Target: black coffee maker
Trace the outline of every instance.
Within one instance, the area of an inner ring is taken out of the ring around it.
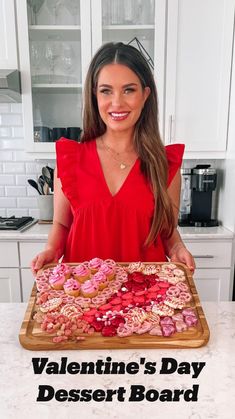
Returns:
[[[212,212],[212,193],[216,188],[217,180],[217,176],[216,169],[210,167],[210,165],[198,165],[191,169],[190,178],[190,196],[190,208],[186,217],[179,217],[179,226],[201,226],[205,227],[216,226],[218,225],[218,220],[211,218]]]

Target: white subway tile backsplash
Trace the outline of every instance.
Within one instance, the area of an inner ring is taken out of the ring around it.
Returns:
[[[13,159],[13,152],[9,151],[0,151],[0,160],[3,161],[12,161]]]
[[[6,186],[9,185],[15,185],[15,177],[16,176],[12,175],[1,174],[0,179],[0,185]]]
[[[6,139],[0,138],[0,149],[9,150],[23,150],[24,146],[24,140],[22,139]]]
[[[41,173],[41,169],[43,165],[37,162],[26,162],[26,173],[32,174],[30,173],[39,174]]]
[[[37,192],[28,184],[27,179],[31,178],[36,180],[41,172],[42,163],[34,162],[31,156],[25,152],[25,146],[22,113],[22,103],[0,103],[0,216],[10,216],[14,215],[19,217],[29,215],[39,219],[39,211],[37,207]]]
[[[2,114],[0,117],[0,124],[6,126],[22,126],[22,115],[20,114]]]
[[[21,173],[25,173],[25,163],[23,162],[13,162],[11,163],[4,163],[3,166],[3,171],[6,173],[16,173],[14,174]]]
[[[28,216],[29,216],[29,210],[26,208],[21,209],[17,208],[11,208],[6,210],[7,214],[6,216],[8,217],[15,216],[17,217]]]
[[[26,189],[27,196],[32,197],[37,197],[39,194],[36,189],[29,185]]]
[[[28,155],[25,151],[21,150],[13,152],[13,161],[24,161],[24,162],[28,160],[31,160],[30,156],[28,156]]]
[[[19,138],[24,138],[24,132],[23,127],[13,127],[12,130],[12,137]]]
[[[15,178],[16,178],[16,185],[21,186],[28,186],[27,178],[28,180],[29,176],[27,175],[23,175],[17,174]],[[37,180],[37,179],[36,175],[32,176],[29,177],[33,179],[36,180]]]
[[[7,104],[3,103],[0,103],[0,114],[6,113],[10,113],[11,110],[10,105],[11,104],[5,103]]]
[[[27,196],[27,191],[26,187],[12,186],[7,186],[5,189],[5,195],[8,197],[23,197]]]
[[[2,217],[6,217],[7,216],[7,212],[6,209],[0,209],[0,216]]]
[[[9,208],[15,208],[16,206],[16,198],[1,197],[0,200],[0,208],[6,209]]]
[[[0,138],[5,137],[11,137],[12,133],[12,129],[9,127],[0,127]]]
[[[13,114],[18,114],[16,113],[22,114],[22,103],[11,103],[10,105],[10,109]]]
[[[27,197],[23,198],[23,197],[21,198],[17,198],[17,207],[20,208],[37,208],[37,200],[35,196],[35,198],[31,197]]]

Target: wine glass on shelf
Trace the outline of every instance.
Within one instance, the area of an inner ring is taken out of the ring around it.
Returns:
[[[69,44],[63,44],[63,50],[61,58],[63,69],[66,75],[66,83],[70,82],[69,81],[69,74],[73,73],[75,60],[75,55],[73,47]]]
[[[65,0],[64,4],[67,9],[72,16],[73,16],[74,22],[75,25],[79,23],[79,1],[77,0]]]
[[[63,3],[63,0],[47,0],[46,5],[49,12],[53,17],[53,24],[55,25],[57,24],[58,12]]]
[[[27,2],[30,8],[31,14],[31,23],[32,25],[36,25],[37,23],[37,14],[41,8],[45,0],[27,0]]]
[[[34,42],[36,41],[30,43],[30,59],[34,77],[34,81],[37,82],[39,77],[39,70],[43,54],[42,47],[42,45],[38,42]]]
[[[45,57],[49,64],[49,83],[52,83],[54,77],[55,69],[55,62],[59,56],[60,54],[60,50],[58,42],[47,42],[45,48]]]

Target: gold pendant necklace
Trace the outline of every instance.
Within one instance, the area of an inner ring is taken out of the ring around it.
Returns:
[[[109,146],[105,144],[103,137],[101,137],[101,140],[105,149],[110,153],[115,161],[119,164],[119,168],[122,170],[123,170],[130,166],[130,164],[125,163],[116,157],[120,155],[120,153],[118,153],[110,147]]]

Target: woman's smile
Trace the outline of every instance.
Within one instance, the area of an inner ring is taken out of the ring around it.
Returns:
[[[126,119],[128,117],[129,113],[130,112],[111,112],[109,113],[112,119],[112,120],[117,121],[122,121]]]

